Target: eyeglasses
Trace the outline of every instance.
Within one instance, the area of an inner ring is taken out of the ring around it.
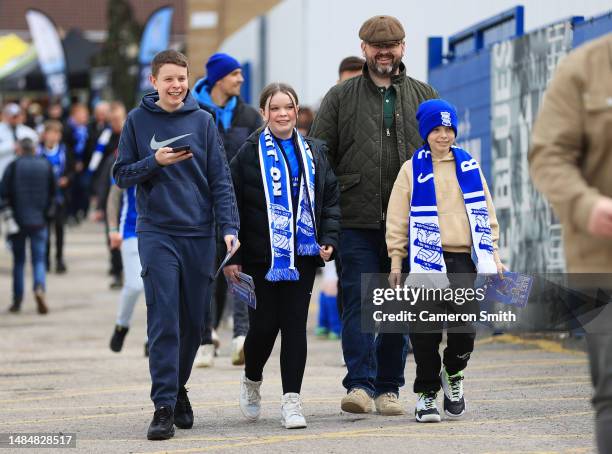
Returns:
[[[374,49],[379,50],[392,49],[396,48],[402,44],[402,41],[390,41],[392,42],[371,43],[368,44]]]

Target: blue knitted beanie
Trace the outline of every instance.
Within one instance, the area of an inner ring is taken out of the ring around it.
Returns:
[[[241,68],[240,64],[236,59],[225,53],[214,53],[209,59],[206,64],[206,69],[207,73],[206,80],[206,85],[211,89],[213,88],[216,82],[235,70]]]
[[[419,105],[416,116],[418,122],[419,132],[424,141],[427,141],[427,137],[432,130],[439,126],[447,126],[452,128],[457,136],[458,117],[455,107],[443,99],[432,99],[423,102]]]

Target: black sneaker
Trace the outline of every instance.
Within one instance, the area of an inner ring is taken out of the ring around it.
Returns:
[[[175,432],[174,427],[174,420],[172,408],[168,406],[160,406],[154,413],[153,419],[148,429],[147,439],[152,440],[164,440],[172,438]]]
[[[178,428],[183,429],[191,429],[194,421],[193,412],[190,402],[188,398],[186,389],[183,385],[179,390],[176,403],[174,410],[174,423]]]
[[[110,289],[117,290],[122,288],[123,286],[123,280],[121,275],[113,275],[112,280],[110,284]]]
[[[55,271],[56,269],[56,274],[64,274],[67,272],[67,268],[63,260],[58,260],[57,259]]]
[[[446,415],[452,418],[458,418],[464,415],[466,411],[466,406],[463,389],[464,373],[461,371],[453,375],[449,375],[444,367],[440,375],[442,385],[444,392],[444,410]]]
[[[113,335],[110,341],[110,349],[114,352],[121,352],[125,337],[130,329],[127,327],[123,327],[119,325],[116,325]]]
[[[21,309],[22,299],[23,298],[13,297],[13,302],[11,306],[9,308],[9,312],[14,313],[20,312]]]

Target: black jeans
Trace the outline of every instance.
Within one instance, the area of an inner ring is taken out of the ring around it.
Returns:
[[[416,376],[413,387],[414,393],[437,392],[441,386],[439,375],[442,361],[450,376],[466,368],[470,356],[474,348],[475,332],[472,326],[457,323],[458,331],[447,331],[447,346],[443,353],[443,359],[440,358],[439,347],[442,337],[442,325],[436,332],[428,333],[409,333],[416,365]],[[444,258],[448,273],[448,277],[452,287],[468,287],[473,286],[476,277],[475,272],[475,267],[470,255],[466,253],[452,253],[444,252]],[[454,276],[450,273],[465,273],[460,276]]]
[[[53,232],[55,236],[55,257],[57,263],[63,262],[64,237],[66,217],[66,205],[62,203],[63,204],[56,204],[53,218],[48,222],[48,229],[46,259],[47,268],[49,268],[50,262],[51,238],[51,232]]]
[[[121,278],[123,270],[123,266],[121,254],[121,248],[110,249],[109,228],[108,221],[105,216],[105,223],[106,241],[107,247],[109,251],[110,265],[110,274],[115,277]]]
[[[280,359],[283,393],[300,393],[305,368],[307,353],[307,344],[306,327],[309,305],[317,265],[314,258],[297,256],[296,265],[301,277],[298,281],[271,282],[264,279],[269,268],[265,266],[243,266],[243,271],[254,278],[257,306],[255,310],[249,307],[249,330],[244,343],[245,363],[245,376],[251,380],[258,381],[262,379],[263,369],[272,351],[279,329],[281,334],[281,348]]]

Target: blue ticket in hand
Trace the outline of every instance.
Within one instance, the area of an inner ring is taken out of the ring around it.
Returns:
[[[485,300],[489,302],[495,302],[524,308],[527,304],[533,283],[533,279],[531,276],[514,272],[503,272],[503,279],[498,275],[493,275],[487,276],[485,285],[486,289],[485,296]]]
[[[251,276],[240,271],[238,274],[238,283],[228,279],[228,286],[229,290],[236,298],[245,303],[251,308],[256,309],[256,299],[254,282]]]

